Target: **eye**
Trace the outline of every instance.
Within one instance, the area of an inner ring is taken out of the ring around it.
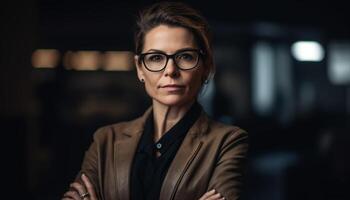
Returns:
[[[148,54],[150,55],[146,56],[146,60],[150,62],[162,62],[164,60],[164,56],[161,54]]]
[[[194,57],[193,53],[187,52],[186,52],[179,54],[177,57],[177,59],[185,61],[191,61],[195,59],[195,55]]]

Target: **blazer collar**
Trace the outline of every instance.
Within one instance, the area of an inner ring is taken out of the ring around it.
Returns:
[[[123,129],[119,131],[126,136],[133,137],[135,136],[138,137],[140,136],[137,134],[142,134],[144,127],[146,121],[149,115],[151,114],[152,110],[152,106],[146,110],[142,116],[134,120],[129,123],[126,124],[128,125],[121,128]]]
[[[124,123],[116,132],[122,134],[122,138],[117,139],[115,143],[114,163],[116,174],[116,183],[119,199],[123,199],[127,200],[130,199],[130,178],[132,162],[137,148],[138,142],[143,131],[145,122],[147,118],[152,111],[152,107],[150,106],[142,116],[128,123]],[[172,199],[174,196],[182,177],[197,154],[201,147],[200,136],[207,132],[209,119],[205,112],[202,110],[201,115],[190,129],[184,139],[172,163],[169,168],[166,176],[163,182],[160,195],[160,200],[165,200]]]
[[[151,113],[154,107],[150,106],[144,113],[142,116],[132,121],[126,126],[119,131],[126,136],[132,137],[135,136],[139,137],[141,135],[136,135],[138,134],[142,134],[146,120]],[[193,134],[197,136],[199,134],[205,133],[208,126],[209,118],[206,113],[202,107],[201,115],[190,129],[188,133],[188,134],[192,135]]]

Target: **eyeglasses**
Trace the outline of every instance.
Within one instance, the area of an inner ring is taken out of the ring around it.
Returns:
[[[204,55],[202,51],[197,49],[185,49],[187,50],[182,50],[175,53],[176,54],[169,55],[162,52],[156,52],[144,53],[140,54],[140,58],[144,65],[145,65],[146,69],[152,72],[158,72],[164,70],[168,62],[169,58],[172,58],[175,64],[179,69],[184,70],[189,70],[195,68],[198,64],[200,56]]]

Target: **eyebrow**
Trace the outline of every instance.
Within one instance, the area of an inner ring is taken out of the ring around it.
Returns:
[[[166,52],[158,49],[150,49],[144,53],[153,53],[153,52],[157,53],[157,52],[166,54]],[[177,53],[182,51],[191,50],[199,50],[196,48],[186,47],[188,48],[182,48],[175,51],[174,53]]]

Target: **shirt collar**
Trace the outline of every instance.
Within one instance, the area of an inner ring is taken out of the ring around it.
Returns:
[[[195,102],[182,118],[167,132],[160,138],[160,140],[155,143],[153,142],[154,132],[154,126],[153,113],[150,114],[146,120],[144,128],[144,133],[143,133],[140,141],[140,145],[138,149],[138,152],[142,151],[152,155],[158,145],[161,154],[165,153],[168,148],[175,142],[184,138],[186,134],[196,121],[201,114],[202,109],[199,103]]]

